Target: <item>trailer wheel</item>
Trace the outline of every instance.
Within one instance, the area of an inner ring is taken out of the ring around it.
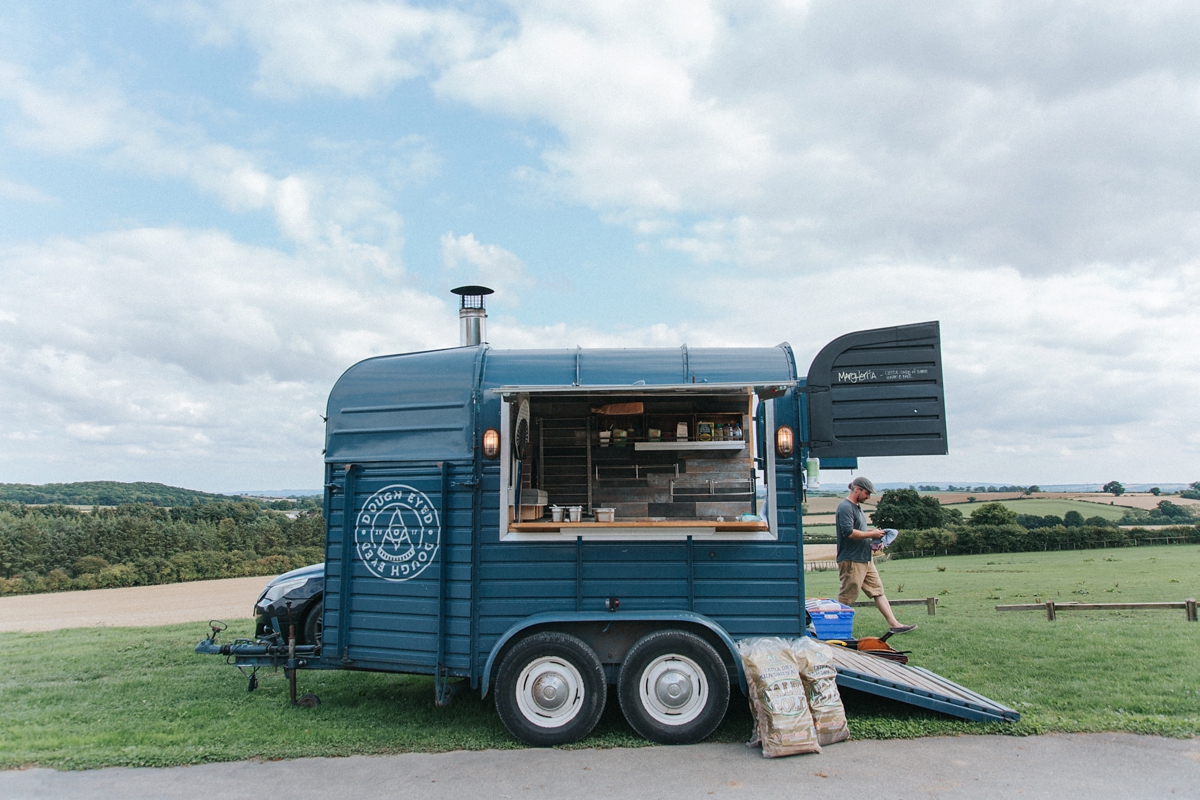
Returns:
[[[686,744],[700,741],[709,736],[722,721],[728,706],[730,687],[729,674],[717,651],[706,641],[693,633],[681,630],[666,630],[648,634],[636,642],[626,655],[619,672],[618,693],[621,708],[629,724],[643,737],[662,744]]]
[[[534,746],[550,746],[575,742],[587,736],[598,722],[605,706],[607,686],[601,662],[589,646],[574,636],[557,632],[543,632],[531,635],[515,644],[501,662],[497,675],[495,705],[502,722],[512,735],[526,744]]]
[[[323,630],[323,599],[317,602],[309,612],[305,619],[303,629],[303,643],[309,645],[321,645]]]

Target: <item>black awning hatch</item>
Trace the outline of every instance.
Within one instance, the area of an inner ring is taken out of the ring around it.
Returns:
[[[839,458],[873,456],[937,455],[948,453],[939,323],[933,322],[854,332],[838,338],[822,349],[810,366],[805,389],[808,402],[810,455],[820,458]]]

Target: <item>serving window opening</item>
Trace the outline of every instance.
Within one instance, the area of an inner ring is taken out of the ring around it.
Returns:
[[[759,475],[755,468],[754,395],[752,387],[720,392],[638,393],[513,393],[504,399],[502,419],[502,535],[538,534],[650,536],[759,535],[772,539],[770,521],[760,516]]]

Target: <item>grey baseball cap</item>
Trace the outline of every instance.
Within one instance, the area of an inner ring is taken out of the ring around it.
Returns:
[[[858,487],[863,489],[870,493],[875,493],[875,488],[872,483],[868,478],[862,476],[858,476],[851,481],[850,486],[851,488]]]

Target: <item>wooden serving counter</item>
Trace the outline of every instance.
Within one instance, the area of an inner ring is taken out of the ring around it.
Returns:
[[[605,529],[620,529],[641,528],[650,529],[689,528],[711,528],[718,532],[744,532],[767,531],[769,527],[767,521],[743,521],[683,520],[656,521],[636,520],[619,520],[612,522],[531,522],[509,523],[508,530],[516,532],[541,532],[545,533],[568,532],[576,530],[601,532]]]

